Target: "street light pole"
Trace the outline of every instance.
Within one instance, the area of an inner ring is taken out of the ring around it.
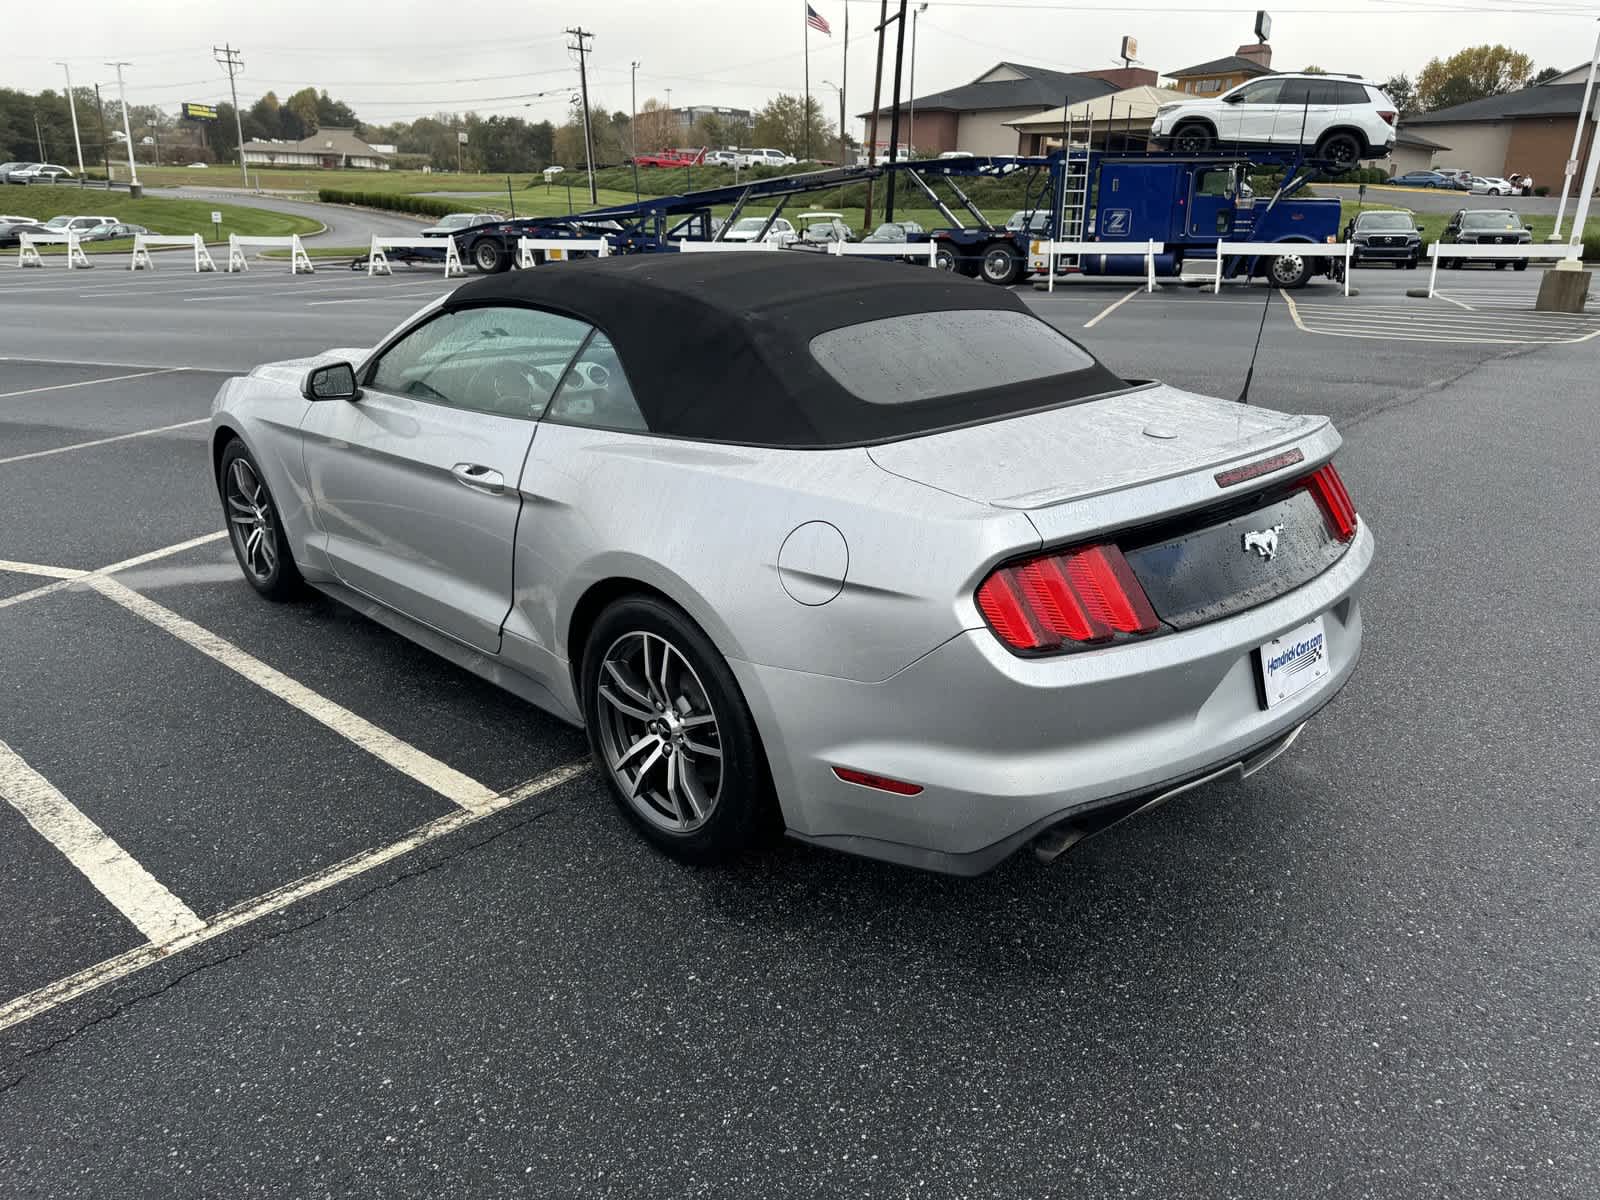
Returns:
[[[84,172],[84,163],[78,122],[77,118],[69,65],[65,62],[59,62],[64,70],[66,78],[66,87],[74,135],[80,180]]]
[[[915,157],[915,135],[914,131],[915,113],[915,76],[917,36],[917,20],[921,12],[926,11],[929,3],[919,3],[912,15],[911,53],[909,90],[908,135],[907,141],[910,154]]]
[[[1549,240],[1553,242],[1561,241],[1561,228],[1569,193],[1576,170],[1585,128],[1590,122],[1590,99],[1596,75],[1597,64],[1600,64],[1600,36],[1597,36],[1595,51],[1592,58],[1578,115],[1570,154],[1565,168],[1562,191],[1554,228]],[[1592,138],[1589,156],[1592,162],[1597,147]],[[1582,218],[1575,218],[1580,226]]]
[[[127,147],[131,181],[131,186],[138,187],[139,182],[131,137],[131,127],[128,107],[126,99],[122,68],[131,64],[125,61],[104,64],[114,67],[116,71],[122,108],[124,129]]]

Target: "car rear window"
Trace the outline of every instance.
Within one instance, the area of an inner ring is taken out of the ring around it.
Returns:
[[[859,399],[875,405],[901,405],[1076,373],[1098,365],[1092,357],[1054,328],[1033,316],[1005,310],[963,310],[908,314],[851,325],[819,334],[810,341],[811,356],[839,385]]]

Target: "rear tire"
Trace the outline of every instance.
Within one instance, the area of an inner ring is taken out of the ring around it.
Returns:
[[[255,460],[241,440],[235,438],[223,449],[218,476],[219,492],[229,539],[244,577],[259,594],[275,602],[297,598],[304,590],[304,582],[294,562],[277,507]]]
[[[470,256],[476,271],[485,274],[503,273],[510,265],[510,258],[495,241],[485,238],[476,242],[471,249]]]
[[[985,250],[981,266],[982,277],[985,281],[996,285],[1005,286],[1016,282],[1021,275],[1022,267],[1021,258],[1012,247],[1004,245],[992,245]]]
[[[1528,262],[1524,260],[1512,262],[1513,269],[1517,271],[1524,271],[1528,269]]]
[[[696,864],[722,863],[759,844],[780,824],[758,732],[735,678],[710,639],[681,611],[655,596],[633,595],[614,602],[597,619],[584,646],[580,678],[584,717],[593,756],[622,813],[645,838],[675,859]]]
[[[935,251],[935,264],[938,269],[947,272],[955,272],[958,268],[959,260],[953,249],[941,246]]]
[[[1181,126],[1172,134],[1171,143],[1173,151],[1178,154],[1202,154],[1210,152],[1213,147],[1215,139],[1212,130],[1206,125],[1196,122]]]
[[[1358,164],[1361,159],[1364,148],[1360,139],[1356,135],[1346,132],[1335,132],[1327,135],[1318,142],[1313,156],[1328,162],[1337,173],[1352,169]]]

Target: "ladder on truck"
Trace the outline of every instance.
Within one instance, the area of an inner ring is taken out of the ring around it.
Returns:
[[[1069,106],[1064,123],[1060,170],[1055,181],[1054,211],[1059,215],[1059,224],[1053,222],[1052,241],[1081,242],[1086,239],[1090,189],[1090,163],[1093,152],[1093,116],[1091,111],[1083,123],[1075,123]],[[1058,254],[1049,265],[1049,272],[1056,275],[1075,274],[1080,270],[1080,254]],[[1083,140],[1081,153],[1075,154],[1074,132],[1075,124],[1081,124]]]

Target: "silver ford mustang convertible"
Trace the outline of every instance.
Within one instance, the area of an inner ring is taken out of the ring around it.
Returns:
[[[273,600],[311,585],[587,731],[595,759],[628,819],[657,846],[692,862],[722,859],[779,828],[804,841],[937,870],[977,874],[1029,842],[1046,857],[1113,821],[1205,781],[1248,774],[1284,750],[1352,675],[1362,642],[1357,590],[1374,548],[1331,461],[1340,439],[1326,418],[1277,413],[1118,377],[1006,291],[938,272],[800,254],[622,257],[498,275],[464,285],[408,320],[375,347],[265,365],[223,384],[214,404],[211,449],[223,509],[245,579]]]

